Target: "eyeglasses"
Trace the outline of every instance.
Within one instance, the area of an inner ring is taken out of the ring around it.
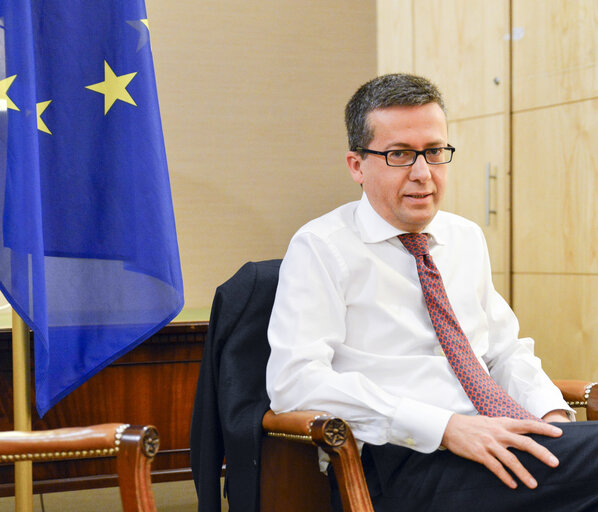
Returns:
[[[381,155],[385,157],[387,165],[394,167],[404,167],[413,165],[416,161],[419,155],[423,155],[426,162],[431,165],[436,165],[445,164],[451,162],[453,154],[456,149],[449,145],[447,147],[429,148],[421,151],[409,149],[396,149],[385,151],[376,151],[360,147],[356,147],[356,151],[366,153]]]

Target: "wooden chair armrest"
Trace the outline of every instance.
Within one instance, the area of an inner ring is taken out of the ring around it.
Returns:
[[[156,512],[156,508],[151,483],[151,463],[159,448],[159,435],[157,429],[152,426],[130,426],[123,432],[117,462],[123,512]]]
[[[52,430],[27,432],[17,431],[0,432],[0,462],[41,461],[117,456],[117,464],[123,512],[156,512],[151,483],[150,466],[159,445],[158,431],[152,426],[131,426],[126,424],[110,423],[85,427],[63,428]]]
[[[561,391],[565,400],[573,407],[586,407],[587,420],[598,420],[598,384],[589,381],[577,380],[555,380],[554,383]]]
[[[295,411],[278,414],[269,409],[264,416],[262,422],[262,426],[266,434],[270,435],[283,437],[288,436],[297,440],[303,440],[312,444],[311,428],[316,419],[321,417],[332,418],[328,413],[320,411]]]
[[[19,431],[10,431],[0,432],[0,461],[9,462],[24,460],[51,460],[69,458],[81,458],[116,455],[123,431],[129,426],[125,424],[112,423],[91,426],[87,427],[63,428],[52,430],[25,432]]]
[[[270,410],[264,416],[262,424],[267,435],[305,442],[310,442],[321,448],[329,455],[339,487],[344,512],[374,512],[364,475],[359,452],[349,425],[343,420],[320,411],[299,411],[277,414]]]

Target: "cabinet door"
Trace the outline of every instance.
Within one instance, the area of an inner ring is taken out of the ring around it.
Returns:
[[[451,120],[507,112],[509,108],[509,0],[476,1],[468,0],[431,0],[423,2],[414,2],[413,9],[414,29],[413,48],[415,73],[425,76],[435,81],[444,93]]]
[[[579,379],[598,380],[598,317],[595,312],[598,302],[598,275],[590,275],[515,274],[513,284],[513,301],[520,323],[522,336],[532,336],[536,341],[535,352],[541,359],[544,370],[554,379]]]
[[[509,210],[508,206],[509,194],[509,177],[507,165],[507,117],[504,113],[470,120],[453,121],[449,123],[449,140],[457,149],[449,169],[449,179],[443,209],[456,213],[474,221],[483,228],[488,244],[496,288],[504,297],[509,297]]]
[[[435,82],[443,93],[449,112],[449,141],[458,148],[449,171],[449,182],[443,208],[471,219],[483,227],[488,242],[496,288],[509,299],[510,269],[509,231],[510,227],[508,202],[509,180],[508,164],[509,52],[509,0],[498,0],[490,2],[465,0],[431,0],[424,2],[393,2],[378,0],[378,51],[380,72],[407,70],[400,65],[410,63],[409,57],[401,57],[398,45],[403,44],[405,55],[410,49],[413,72],[427,77]],[[407,30],[403,27],[406,16],[411,16],[411,25]],[[410,38],[412,45],[408,48]]]
[[[598,99],[514,114],[513,122],[513,215],[514,271],[529,273],[598,274],[598,157],[595,149],[598,145]]]
[[[516,111],[594,97],[598,96],[598,2],[594,0],[517,0],[513,2],[513,43],[512,47],[513,69],[513,110]]]
[[[596,62],[598,55],[598,2],[594,0],[514,0],[513,5],[513,160],[513,306],[520,320],[522,334],[537,339],[536,351],[549,375],[554,378],[595,379],[598,375],[595,363],[597,355],[598,323],[596,312],[598,281],[598,159],[594,148],[598,145],[598,69]]]

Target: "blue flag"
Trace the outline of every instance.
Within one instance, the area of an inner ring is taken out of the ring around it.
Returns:
[[[34,331],[36,404],[42,417],[54,404],[98,371],[143,341],[173,319],[183,306],[183,287],[172,203],[144,0],[0,0],[0,215],[0,289],[17,312]]]

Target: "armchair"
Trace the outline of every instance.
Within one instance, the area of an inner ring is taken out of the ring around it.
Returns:
[[[261,499],[261,512],[281,510],[296,512],[307,510],[314,512],[331,512],[328,484],[318,466],[317,447],[328,453],[334,470],[345,512],[373,512],[357,448],[349,426],[341,419],[332,417],[323,412],[309,411],[297,411],[276,415],[270,410],[263,417],[264,438],[262,442],[262,470],[260,487]],[[598,384],[577,380],[556,380],[556,384],[571,407],[584,408],[588,420],[598,420]]]
[[[343,507],[346,512],[373,512],[357,447],[349,426],[344,420],[316,411],[298,411],[276,415],[269,408],[269,401],[265,388],[265,369],[269,354],[267,330],[277,284],[280,260],[245,264],[231,279],[218,288],[213,302],[209,329],[201,366],[191,428],[191,464],[199,500],[199,510],[220,510],[220,478],[223,472],[223,460],[226,455],[226,478],[225,487],[229,500],[230,511],[271,512],[283,510],[287,512],[331,512],[330,491],[327,479],[319,470],[317,447],[329,454],[339,488]],[[588,419],[598,419],[598,387],[584,381],[557,381],[558,385],[567,401],[575,407],[586,407]]]
[[[125,424],[112,423],[86,427],[62,428],[53,430],[26,432],[16,431],[0,432],[0,463],[12,463],[22,461],[41,462],[55,460],[116,456],[123,512],[156,512],[150,477],[150,466],[159,446],[159,438],[157,430],[152,426],[132,426]]]

